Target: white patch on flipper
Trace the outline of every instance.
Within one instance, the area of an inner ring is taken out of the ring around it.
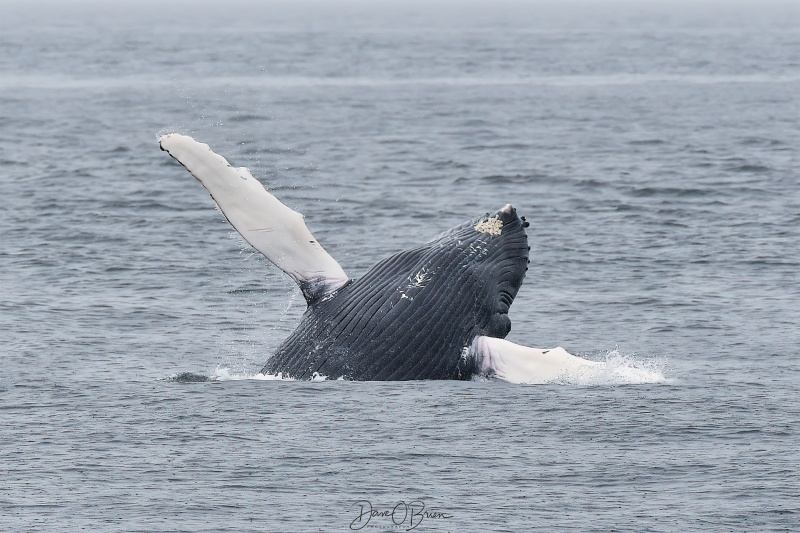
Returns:
[[[500,235],[502,231],[503,223],[498,216],[494,216],[478,222],[474,227],[476,231],[493,235]]]
[[[268,192],[259,181],[255,179],[247,168],[234,168],[221,156],[213,152],[208,145],[197,142],[193,138],[178,134],[168,134],[160,138],[160,146],[183,165],[195,177],[203,184],[227,219],[246,241],[299,284],[304,283],[312,287],[312,292],[324,293],[340,288],[348,281],[348,277],[336,260],[331,257],[315,239],[305,224],[303,215],[290,209]],[[324,290],[317,291],[318,286]]]
[[[472,343],[471,352],[476,358],[479,374],[493,376],[512,383],[540,384],[554,382],[567,376],[589,372],[603,367],[605,363],[590,361],[570,354],[560,347],[549,349],[532,348],[519,345],[503,339],[479,336]]]

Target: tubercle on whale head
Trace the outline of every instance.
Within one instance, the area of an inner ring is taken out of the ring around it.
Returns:
[[[482,217],[477,220],[473,227],[477,232],[495,236],[504,235],[509,229],[513,231],[519,228],[524,232],[526,228],[531,225],[526,221],[525,217],[519,217],[515,208],[511,204],[507,204],[493,213],[487,213]]]

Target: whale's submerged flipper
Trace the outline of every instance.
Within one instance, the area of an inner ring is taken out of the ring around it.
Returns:
[[[345,285],[348,281],[348,276],[334,258],[330,256],[316,240],[304,223],[304,217],[283,204],[266,190],[260,182],[254,178],[248,169],[232,167],[225,158],[213,152],[208,145],[197,142],[191,137],[178,134],[168,134],[160,138],[160,147],[178,161],[196,178],[202,183],[227,219],[247,242],[298,283],[309,303]]]

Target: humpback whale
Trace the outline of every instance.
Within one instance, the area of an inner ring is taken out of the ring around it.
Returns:
[[[261,373],[306,380],[320,376],[358,380],[466,380],[478,376],[495,377],[512,383],[546,383],[567,374],[602,365],[570,354],[562,348],[545,349],[522,346],[505,340],[511,328],[508,312],[527,271],[529,249],[526,231],[529,224],[510,204],[465,222],[412,249],[401,251],[381,260],[358,279],[351,279],[308,230],[303,216],[281,203],[245,168],[232,167],[226,159],[191,137],[173,133],[161,137],[159,146],[201,182],[231,225],[257,250],[298,284],[308,305],[299,325],[267,361]]]

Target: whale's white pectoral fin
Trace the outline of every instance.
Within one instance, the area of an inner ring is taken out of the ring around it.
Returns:
[[[227,219],[245,240],[298,283],[309,301],[342,286],[348,281],[348,277],[336,260],[331,257],[315,239],[304,223],[304,217],[283,204],[266,190],[260,182],[253,177],[248,169],[232,167],[225,158],[213,152],[208,145],[197,142],[193,138],[178,134],[168,134],[160,138],[161,149],[180,162],[209,192]]]
[[[551,382],[562,377],[602,367],[604,363],[589,361],[570,354],[560,347],[549,349],[532,348],[516,344],[506,340],[478,335],[473,342],[470,352],[476,360],[480,375],[492,376],[513,383],[541,384]]]

